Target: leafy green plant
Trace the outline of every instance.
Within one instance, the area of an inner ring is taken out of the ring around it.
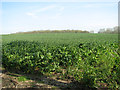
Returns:
[[[39,74],[50,75],[48,76],[56,75],[56,77],[59,72],[61,78],[64,79],[71,77],[75,79],[74,80],[83,84],[86,86],[93,87],[97,87],[95,88],[102,87],[101,83],[106,85],[106,87],[115,88],[120,88],[119,83],[120,85],[120,65],[119,67],[120,62],[120,58],[118,48],[119,48],[117,42],[114,42],[114,40],[107,41],[106,36],[102,37],[101,36],[102,40],[98,40],[101,38],[99,37],[98,37],[91,42],[91,40],[86,38],[85,36],[81,43],[79,40],[78,36],[76,40],[72,39],[74,41],[61,41],[61,39],[59,39],[55,41],[53,39],[53,42],[45,41],[45,38],[44,40],[39,42],[35,41],[22,40],[18,40],[3,44],[2,53],[3,53],[2,58],[2,64],[5,69],[12,71],[21,71],[25,73]],[[25,77],[18,77],[19,81],[24,81],[28,79]],[[63,39],[61,34],[60,38],[62,38]],[[83,38],[83,36],[80,37]],[[74,34],[77,35],[79,34]]]
[[[19,82],[29,80],[26,76],[21,76],[17,78]]]

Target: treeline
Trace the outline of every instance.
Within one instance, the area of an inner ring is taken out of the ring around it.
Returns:
[[[117,26],[113,28],[105,28],[107,29],[104,28],[99,30],[98,33],[108,33],[117,34],[118,32],[118,26]]]
[[[41,30],[43,31],[38,30],[40,31],[35,31],[23,32],[16,32],[19,33],[65,33],[69,32],[74,33],[89,33],[89,31],[76,30]]]

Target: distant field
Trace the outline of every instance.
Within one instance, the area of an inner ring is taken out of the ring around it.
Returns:
[[[115,42],[113,41],[117,42],[118,40],[118,35],[116,34],[98,34],[82,33],[39,33],[35,34],[36,33],[32,34],[14,34],[6,35],[2,35],[2,39],[3,43],[12,42],[10,41],[17,40],[21,40],[36,41],[43,42],[51,44],[49,43],[66,43],[70,44],[70,43],[85,42],[94,42],[92,41],[103,42],[107,41],[110,42]]]
[[[42,74],[46,76],[58,78],[64,80],[69,79],[73,79],[73,81],[79,83],[80,85],[84,87],[99,88],[103,88],[120,89],[120,55],[118,43],[118,35],[116,34],[101,34],[81,33],[35,33],[33,34],[18,34],[2,35],[2,40],[3,44],[2,51],[2,63],[3,67],[7,70],[14,71],[20,71],[29,74],[34,74],[38,73]]]

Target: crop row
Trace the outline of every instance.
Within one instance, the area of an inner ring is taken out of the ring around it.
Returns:
[[[58,73],[62,73],[61,75],[63,75],[67,78],[69,77],[73,77],[76,81],[81,82],[83,83],[81,84],[91,87],[102,87],[100,83],[103,83],[106,87],[113,88],[120,88],[120,62],[120,57],[118,51],[118,45],[115,41],[115,43],[105,42],[101,44],[97,42],[88,43],[90,42],[82,43],[78,43],[74,45],[64,44],[49,45],[44,43],[37,42],[23,41],[13,41],[9,43],[3,45],[2,51],[3,55],[2,56],[2,65],[8,70],[14,70],[21,71],[25,73],[32,73],[32,74],[36,73],[40,73],[46,75],[44,74],[49,73],[49,75],[52,75],[53,72]],[[63,74],[63,70],[65,70],[64,74]]]

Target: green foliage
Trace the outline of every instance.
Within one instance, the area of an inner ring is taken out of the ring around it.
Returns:
[[[25,76],[22,76],[18,77],[18,80],[19,82],[28,80]]]
[[[120,88],[120,58],[118,48],[119,47],[117,42],[113,39],[110,40],[112,41],[102,40],[98,40],[100,37],[97,38],[97,40],[89,41],[89,39],[81,42],[77,39],[76,38],[74,43],[74,39],[71,39],[71,42],[67,41],[60,42],[56,40],[56,43],[51,42],[44,42],[44,39],[42,42],[23,40],[25,41],[18,40],[3,44],[2,53],[3,53],[2,58],[2,64],[6,69],[11,70],[21,71],[25,73],[33,73],[31,74],[39,73],[52,75],[54,71],[54,73],[60,73],[64,79],[65,78],[72,77],[77,81],[88,87],[106,87],[115,89],[116,88]],[[101,83],[105,85],[102,86]],[[103,37],[105,38],[104,34]]]

